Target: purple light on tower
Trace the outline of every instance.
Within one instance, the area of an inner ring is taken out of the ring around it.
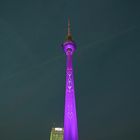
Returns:
[[[68,33],[66,41],[63,44],[63,48],[67,58],[66,69],[66,81],[65,98],[65,103],[64,120],[64,140],[78,140],[78,131],[77,122],[76,107],[75,98],[74,81],[73,71],[72,62],[72,57],[74,52],[76,48],[76,46],[72,39],[71,33],[70,30],[70,23],[68,20]]]

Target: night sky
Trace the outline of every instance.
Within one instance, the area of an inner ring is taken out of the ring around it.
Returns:
[[[140,140],[140,2],[135,0],[55,0],[1,0],[0,3],[0,140],[49,140],[51,128],[54,126],[63,126],[64,97],[65,91],[65,55],[61,46],[66,37],[67,29],[67,20],[70,16],[73,37],[77,45],[77,49],[73,57],[75,81],[77,109],[79,130],[79,140]]]

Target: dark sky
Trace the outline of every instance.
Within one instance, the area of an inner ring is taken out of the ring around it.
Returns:
[[[65,55],[61,47],[66,36],[67,28],[67,20],[69,16],[71,20],[72,31],[74,39],[77,44],[77,50],[74,55],[74,67],[77,109],[79,129],[79,140],[140,140],[140,2],[129,0],[21,0],[1,0],[0,3],[0,140],[49,140],[51,130],[52,126],[63,126],[63,120],[64,99],[65,87]]]

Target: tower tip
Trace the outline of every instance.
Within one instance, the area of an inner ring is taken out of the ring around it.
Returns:
[[[68,18],[68,29],[67,40],[72,40],[71,30],[70,25],[70,18]]]
[[[71,36],[70,25],[70,18],[68,18],[68,36]]]

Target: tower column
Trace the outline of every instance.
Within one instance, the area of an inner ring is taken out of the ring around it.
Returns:
[[[77,122],[76,108],[75,101],[75,95],[74,84],[74,80],[72,64],[72,55],[68,55],[67,57],[67,61],[66,76],[66,81],[65,98],[65,104],[64,121],[64,140],[78,140]]]

